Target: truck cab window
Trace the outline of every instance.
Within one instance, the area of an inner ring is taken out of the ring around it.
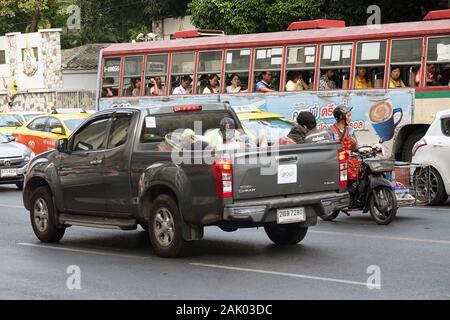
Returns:
[[[120,115],[122,116],[117,116],[112,119],[111,132],[109,137],[109,141],[108,146],[109,149],[116,148],[125,144],[126,144],[127,140],[129,136],[129,130],[131,125],[132,117],[131,115]]]
[[[101,119],[95,120],[89,123],[74,135],[73,140],[72,146],[72,150],[76,152],[79,151],[94,151],[101,150],[105,148],[105,133],[107,129],[107,125],[109,120],[108,118],[103,118]]]

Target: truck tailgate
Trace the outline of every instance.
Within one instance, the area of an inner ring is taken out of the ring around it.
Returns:
[[[256,150],[236,155],[233,164],[233,198],[237,200],[252,199],[273,196],[277,196],[339,190],[338,144],[333,143],[324,144],[309,144],[281,146],[276,152],[271,154],[264,150]]]

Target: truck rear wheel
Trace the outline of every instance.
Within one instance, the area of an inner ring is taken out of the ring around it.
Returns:
[[[32,227],[35,234],[40,241],[47,243],[53,243],[61,240],[65,232],[65,228],[58,227],[56,219],[56,209],[54,205],[51,192],[48,187],[39,187],[34,192],[31,199],[31,204],[30,215]]]
[[[340,213],[340,210],[336,210],[326,215],[319,217],[324,221],[332,221],[336,219]]]
[[[269,224],[264,227],[265,231],[267,235],[275,244],[280,245],[294,245],[302,241],[305,237],[308,231],[308,227],[302,227],[298,224],[289,224],[285,225]]]
[[[149,237],[154,250],[156,254],[162,257],[174,258],[181,256],[187,244],[182,235],[182,218],[178,206],[172,197],[168,195],[159,195],[152,205],[148,223]]]

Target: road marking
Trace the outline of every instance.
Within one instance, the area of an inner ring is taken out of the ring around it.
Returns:
[[[140,258],[145,259],[150,258],[146,256],[134,255],[133,255],[114,253],[106,251],[96,250],[89,250],[76,248],[64,247],[60,247],[49,245],[36,244],[28,243],[17,243],[17,245],[27,247],[41,248],[55,250],[80,253],[97,255],[108,256],[116,257],[129,258]]]
[[[313,280],[325,281],[330,282],[341,283],[353,285],[363,286],[367,287],[367,283],[363,282],[359,282],[340,279],[312,276],[300,274],[288,273],[271,271],[265,270],[245,268],[229,266],[211,264],[197,263],[189,263],[190,265],[204,267],[220,269],[232,270],[237,271],[257,273],[264,274],[274,275],[287,277],[308,279]]]
[[[0,207],[10,208],[21,209],[25,209],[25,207],[23,206],[7,205],[5,204],[0,204]]]
[[[443,244],[450,245],[450,240],[439,240],[429,239],[413,238],[403,237],[381,236],[367,234],[349,233],[340,232],[324,231],[311,231],[309,232],[317,234],[334,235],[352,237],[354,237],[374,239],[393,240],[398,241],[408,241],[424,243]]]

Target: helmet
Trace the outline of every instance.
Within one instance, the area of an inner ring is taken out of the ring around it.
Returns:
[[[346,114],[352,111],[353,108],[352,107],[348,107],[344,105],[340,105],[336,107],[333,112],[333,115],[337,122],[338,122],[345,119],[346,118]]]

